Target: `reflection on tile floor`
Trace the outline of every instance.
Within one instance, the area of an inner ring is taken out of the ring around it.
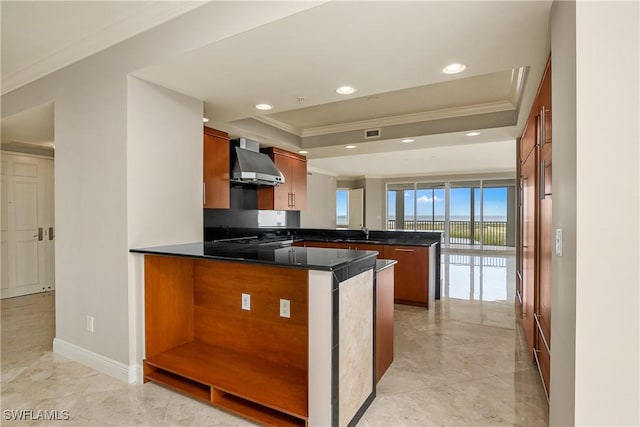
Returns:
[[[397,305],[395,312],[395,361],[377,387],[377,397],[360,422],[360,427],[395,426],[547,426],[547,404],[537,372],[531,361],[515,319],[513,301],[513,256],[460,258],[445,254],[443,299],[430,311],[415,307]],[[128,385],[50,352],[54,331],[54,293],[45,293],[1,301],[2,321],[1,410],[68,410],[69,421],[2,421],[2,425],[108,426],[242,426],[254,424],[151,383],[140,385]]]

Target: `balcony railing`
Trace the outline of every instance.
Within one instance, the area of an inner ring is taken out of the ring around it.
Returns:
[[[479,245],[482,231],[484,245],[507,246],[507,221],[484,221],[481,228],[480,222],[462,221],[449,221],[449,233],[450,243],[458,244]],[[445,231],[445,221],[413,220],[405,220],[402,230],[411,231]],[[388,230],[396,230],[396,220],[388,220]]]

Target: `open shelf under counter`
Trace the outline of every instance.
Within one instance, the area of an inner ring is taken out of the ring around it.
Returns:
[[[246,417],[270,425],[305,425],[308,415],[307,372],[295,367],[279,365],[263,359],[195,341],[192,341],[145,359],[145,380],[153,381]]]

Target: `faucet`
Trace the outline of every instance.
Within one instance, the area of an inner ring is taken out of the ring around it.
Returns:
[[[361,225],[361,231],[364,233],[366,241],[367,240],[369,240],[369,229]]]

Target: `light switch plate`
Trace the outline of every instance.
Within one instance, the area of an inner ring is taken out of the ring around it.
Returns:
[[[249,311],[251,309],[250,296],[249,294],[244,294],[243,292],[242,297],[242,309],[245,310]]]
[[[290,300],[284,299],[280,299],[280,317],[289,318],[290,318]]]
[[[563,230],[559,228],[555,230],[555,254],[558,256],[562,256],[563,250]]]

